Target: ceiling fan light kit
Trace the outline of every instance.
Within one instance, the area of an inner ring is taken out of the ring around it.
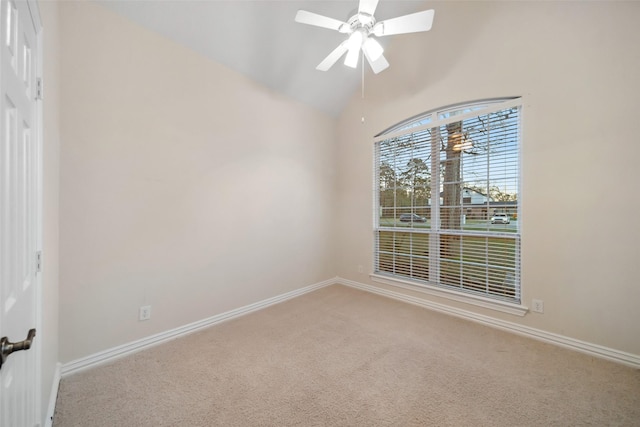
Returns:
[[[358,13],[345,22],[304,10],[299,10],[294,18],[296,22],[334,30],[350,36],[344,41],[325,58],[316,68],[321,71],[328,71],[346,52],[345,65],[356,69],[361,50],[375,74],[377,74],[390,66],[383,54],[384,50],[378,41],[373,38],[398,34],[429,31],[432,26],[435,10],[427,10],[382,21],[376,22],[374,14],[379,0],[360,0],[359,4]]]
[[[352,68],[356,68],[358,60],[360,49],[363,43],[363,35],[361,31],[354,31],[350,36],[348,40],[348,52],[346,56],[344,64]]]
[[[363,51],[367,52],[367,57],[368,57],[375,61],[375,60],[379,59],[382,54],[383,54],[384,50],[378,41],[372,38],[369,38],[364,42],[362,47]]]

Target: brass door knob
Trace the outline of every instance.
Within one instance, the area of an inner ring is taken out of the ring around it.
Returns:
[[[25,340],[14,343],[9,342],[8,337],[2,337],[0,340],[0,370],[9,355],[15,352],[23,350],[28,350],[31,346],[34,338],[36,334],[36,329],[30,329],[27,336]]]

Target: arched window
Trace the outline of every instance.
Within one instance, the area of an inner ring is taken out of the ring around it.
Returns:
[[[375,137],[375,275],[425,287],[477,295],[520,304],[520,132],[521,100],[516,98],[476,102],[437,109],[397,124]]]

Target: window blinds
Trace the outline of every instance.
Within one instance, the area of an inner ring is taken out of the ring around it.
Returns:
[[[520,234],[519,230],[520,120],[520,100],[510,100],[500,103],[478,103],[423,115],[377,138],[375,142],[375,197],[376,201],[374,266],[376,273],[412,280],[419,285],[433,285],[514,302],[520,301]]]

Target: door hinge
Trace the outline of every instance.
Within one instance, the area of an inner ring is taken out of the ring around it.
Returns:
[[[41,77],[37,77],[39,78],[36,78],[36,100],[42,100],[43,98],[43,82]]]
[[[36,273],[37,273],[41,272],[42,268],[42,251],[37,251],[36,256]]]

